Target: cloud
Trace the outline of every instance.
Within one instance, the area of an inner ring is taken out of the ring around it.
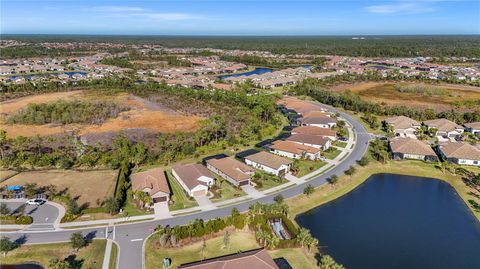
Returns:
[[[153,20],[185,20],[199,18],[196,16],[194,16],[190,14],[182,13],[145,13],[143,14],[136,14],[139,15],[144,16]]]
[[[99,13],[103,13],[105,16],[112,17],[129,17],[144,18],[149,19],[155,21],[177,21],[182,20],[197,19],[202,17],[196,16],[189,14],[185,13],[173,12],[156,12],[152,10],[140,7],[124,6],[99,6],[92,9],[92,10]]]
[[[425,13],[432,12],[435,10],[433,7],[420,3],[416,3],[410,2],[408,3],[399,3],[383,5],[374,5],[366,7],[366,10],[371,13],[382,14],[405,13]]]

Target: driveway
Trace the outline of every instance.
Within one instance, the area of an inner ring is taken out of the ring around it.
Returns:
[[[170,213],[168,205],[168,202],[159,202],[154,204],[154,210],[155,218],[157,219],[161,219],[170,218],[172,215]]]
[[[241,189],[249,195],[250,197],[255,198],[259,198],[265,196],[263,193],[257,190],[251,185],[244,185],[246,186],[241,186]]]
[[[208,210],[216,208],[216,206],[211,202],[207,196],[203,196],[204,195],[200,196],[194,196],[194,198],[198,204],[202,211],[203,210]]]

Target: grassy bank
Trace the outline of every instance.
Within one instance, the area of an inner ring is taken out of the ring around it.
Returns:
[[[117,264],[118,247],[116,243],[113,243],[109,262],[109,269],[116,269],[117,265],[116,262]]]
[[[75,267],[72,268],[93,269],[101,269],[106,245],[106,240],[94,240],[86,247],[81,249],[77,252],[73,251],[70,243],[41,244],[29,245],[24,245],[12,251],[5,257],[0,257],[0,264],[18,264],[30,262],[35,262],[40,264],[46,268],[48,268],[50,260],[55,258],[63,260],[63,259],[70,258]]]
[[[458,175],[454,175],[447,171],[444,173],[432,163],[426,163],[419,161],[390,161],[386,164],[382,164],[377,162],[373,162],[369,165],[365,167],[357,167],[356,173],[352,176],[342,175],[337,184],[333,185],[329,184],[320,187],[310,196],[303,195],[287,200],[293,216],[304,212],[340,197],[351,191],[361,184],[372,175],[382,173],[388,173],[440,179],[448,183],[454,188],[476,217],[480,222],[480,211],[474,209],[469,200],[480,203],[480,196],[478,192],[463,182],[462,177]],[[467,169],[476,173],[480,172],[480,168],[467,167]]]

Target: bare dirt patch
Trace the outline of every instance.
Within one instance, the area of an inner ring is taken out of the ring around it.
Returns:
[[[92,90],[83,90],[81,91],[76,91],[46,94],[39,95],[20,98],[0,103],[2,115],[2,119],[0,119],[0,128],[6,131],[9,137],[25,136],[30,137],[38,135],[42,136],[76,132],[81,135],[99,132],[118,132],[127,129],[145,129],[157,132],[165,133],[184,132],[193,132],[198,128],[200,117],[182,114],[164,105],[153,102],[124,92],[116,93],[104,92]],[[108,120],[100,125],[88,124],[69,124],[65,125],[51,124],[40,125],[6,124],[5,121],[6,117],[31,103],[44,103],[61,100],[110,100],[129,107],[129,111],[120,113],[118,117]]]
[[[70,194],[72,198],[76,198],[80,206],[86,203],[95,208],[97,199],[103,200],[107,197],[113,195],[114,190],[118,173],[118,170],[104,170],[86,171],[64,170],[44,170],[42,171],[32,171],[22,172],[0,183],[0,187],[7,185],[24,185],[27,183],[37,183],[38,186],[56,185],[58,191],[66,190],[66,193]]]

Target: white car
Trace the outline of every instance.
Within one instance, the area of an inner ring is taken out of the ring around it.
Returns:
[[[31,205],[38,205],[36,206],[42,205],[47,202],[45,201],[47,200],[41,199],[29,199],[31,200],[27,200],[26,203],[26,204]]]

